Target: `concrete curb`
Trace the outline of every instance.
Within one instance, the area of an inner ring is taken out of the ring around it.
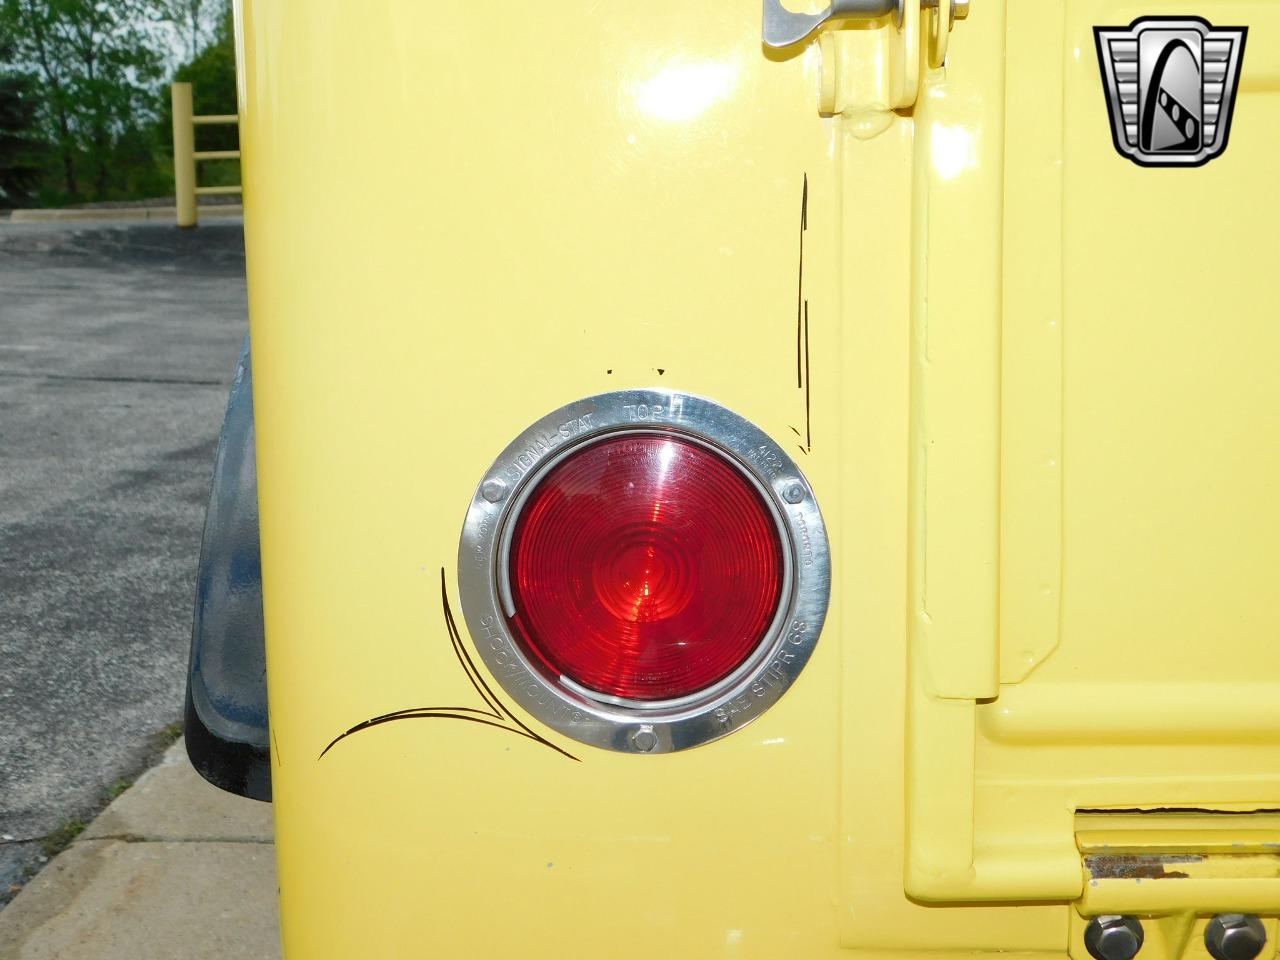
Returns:
[[[176,207],[132,207],[77,209],[19,209],[12,211],[9,221],[15,223],[117,220],[159,220],[176,221]],[[197,215],[201,218],[243,216],[243,207],[240,203],[200,207]]]
[[[280,957],[278,917],[271,806],[226,794],[204,782],[189,764],[182,740],[168,750],[162,761],[108,807],[67,850],[59,855],[0,913],[0,960],[215,960],[229,957],[276,960]]]

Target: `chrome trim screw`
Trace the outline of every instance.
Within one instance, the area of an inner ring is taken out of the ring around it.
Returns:
[[[484,499],[490,503],[497,503],[501,501],[505,498],[507,491],[506,483],[499,479],[491,479],[484,482],[481,488],[481,493]]]
[[[1258,916],[1239,914],[1219,914],[1211,919],[1206,926],[1204,940],[1207,950],[1217,960],[1252,960],[1260,954],[1267,941],[1265,928]]]
[[[1088,925],[1084,935],[1085,946],[1095,960],[1133,960],[1140,950],[1144,941],[1144,933],[1141,923],[1134,916],[1106,915],[1093,918]]]
[[[643,752],[650,752],[657,746],[658,740],[657,736],[650,725],[642,725],[639,729],[632,734],[631,739],[632,746],[637,750]]]
[[[803,501],[805,497],[805,489],[800,483],[793,483],[786,488],[783,495],[786,502],[790,504],[797,504]]]

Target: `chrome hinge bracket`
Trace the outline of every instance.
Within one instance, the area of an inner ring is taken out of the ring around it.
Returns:
[[[782,50],[806,41],[826,25],[853,20],[872,21],[892,14],[896,23],[901,21],[903,0],[832,0],[827,9],[819,13],[811,14],[787,10],[780,0],[764,0],[764,10],[762,35],[765,46],[775,50]]]
[[[780,0],[764,0],[762,36],[764,45],[770,49],[782,50],[808,40],[824,26],[847,21],[872,21],[892,15],[895,25],[902,25],[904,4],[913,0],[832,0],[824,11],[812,14],[788,10]],[[940,35],[948,32],[953,20],[964,20],[968,14],[969,0],[914,0],[921,7],[934,10],[938,14]],[[945,54],[945,39],[941,53]]]
[[[826,9],[816,14],[788,10],[781,0],[763,0],[762,40],[766,49],[785,55],[797,51],[816,36],[821,42],[823,72],[819,110],[824,116],[858,114],[907,108],[915,102],[924,68],[940,68],[945,61],[950,33],[955,21],[967,18],[970,0],[832,0]],[[861,23],[879,29],[843,31],[825,29],[844,23]],[[868,44],[879,47],[880,55],[869,55]]]

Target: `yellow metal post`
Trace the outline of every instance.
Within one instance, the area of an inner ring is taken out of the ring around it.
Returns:
[[[196,171],[192,87],[190,83],[174,83],[171,87],[173,122],[173,143],[176,220],[178,227],[193,227],[197,224]]]

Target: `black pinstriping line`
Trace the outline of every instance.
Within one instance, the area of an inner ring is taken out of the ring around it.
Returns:
[[[317,759],[321,759],[339,742],[352,735],[394,721],[412,719],[441,719],[458,720],[481,724],[511,733],[538,743],[574,761],[579,759],[536,733],[516,718],[485,682],[461,639],[449,602],[445,569],[441,567],[441,592],[443,616],[454,654],[473,687],[486,704],[487,710],[460,706],[411,708],[376,716],[357,724],[335,738],[326,746]]]

